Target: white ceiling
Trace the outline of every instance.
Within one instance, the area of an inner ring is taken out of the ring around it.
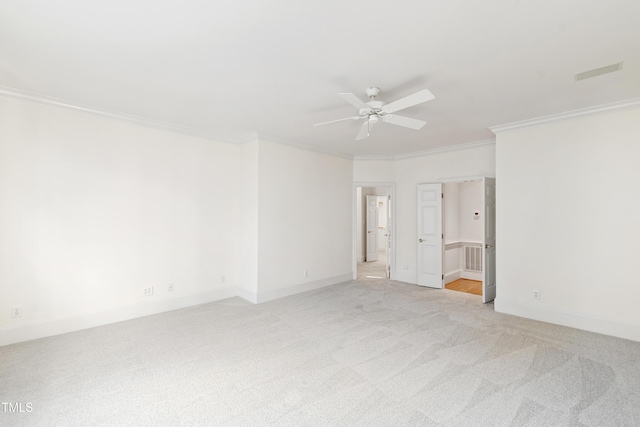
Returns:
[[[373,0],[273,1],[183,0],[0,0],[0,85],[7,91],[22,91],[79,105],[189,128],[193,132],[232,142],[241,142],[254,134],[352,156],[393,156],[494,138],[488,127],[492,126],[640,97],[640,0],[484,0]],[[381,123],[366,140],[354,141],[360,123],[349,121],[313,128],[314,123],[352,116],[358,111],[337,96],[338,92],[353,92],[366,101],[365,88],[375,85],[383,89],[378,99],[389,102],[427,87],[437,99],[405,110],[401,114],[428,121],[428,125],[417,131]],[[575,82],[574,74],[623,61],[623,71]]]

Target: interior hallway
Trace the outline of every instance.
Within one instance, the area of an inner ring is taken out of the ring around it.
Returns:
[[[378,260],[370,262],[358,262],[357,267],[357,279],[359,280],[368,278],[369,279],[386,279],[386,272],[387,254],[385,250],[378,251]]]

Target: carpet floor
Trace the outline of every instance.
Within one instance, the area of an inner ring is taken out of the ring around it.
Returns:
[[[405,426],[640,426],[640,343],[495,313],[492,305],[479,303],[477,296],[446,290],[433,290],[383,279],[353,281],[257,305],[236,298],[53,337],[0,347],[0,399],[4,402],[30,403],[31,412],[16,413],[0,410],[0,426],[204,425],[261,426],[347,426],[354,425]]]

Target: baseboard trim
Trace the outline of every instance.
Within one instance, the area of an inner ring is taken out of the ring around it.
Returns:
[[[234,297],[239,297],[255,304],[321,288],[352,280],[352,271],[341,275],[256,294],[247,290],[237,287],[228,287],[205,293],[169,298],[117,307],[101,311],[48,320],[36,321],[14,325],[0,326],[0,346],[8,345],[77,331],[119,322],[212,302]]]
[[[0,346],[22,342],[91,328],[175,310],[225,299],[237,296],[236,287],[227,287],[209,292],[163,299],[118,307],[101,311],[43,321],[36,321],[14,325],[7,325],[0,327]]]
[[[457,271],[450,272],[445,274],[444,281],[445,285],[461,278],[461,270],[455,270]]]
[[[417,284],[417,280],[416,273],[409,270],[396,270],[396,273],[395,280],[398,281],[411,284]]]
[[[325,287],[352,280],[353,274],[354,273],[351,272],[319,280],[286,287],[269,291],[258,293],[256,296],[256,302],[261,303],[300,293],[318,289]]]
[[[237,296],[245,300],[254,304],[258,304],[258,298],[256,293],[252,292],[249,291],[242,288],[236,288],[236,292]]]
[[[528,304],[499,297],[496,297],[494,304],[494,308],[496,312],[513,315],[540,321],[608,335],[640,342],[640,324],[633,324],[625,323],[583,314],[566,311],[551,307]]]
[[[462,270],[461,269],[461,274],[460,278],[471,280],[480,281],[484,280],[483,279],[483,274],[480,272],[473,272]]]

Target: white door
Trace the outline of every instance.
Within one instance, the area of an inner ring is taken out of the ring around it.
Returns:
[[[417,195],[417,215],[418,221],[417,228],[418,232],[417,263],[417,285],[443,289],[443,242],[442,199],[443,195],[441,182],[433,184],[419,184]]]
[[[482,294],[484,303],[489,302],[494,300],[496,296],[496,261],[495,257],[496,253],[496,232],[495,228],[496,220],[496,205],[495,178],[484,178],[483,194],[485,219],[484,233],[483,280],[483,290]]]
[[[378,197],[376,196],[366,195],[366,206],[367,204],[366,213],[366,262],[377,261],[378,259],[378,205],[377,201]]]

